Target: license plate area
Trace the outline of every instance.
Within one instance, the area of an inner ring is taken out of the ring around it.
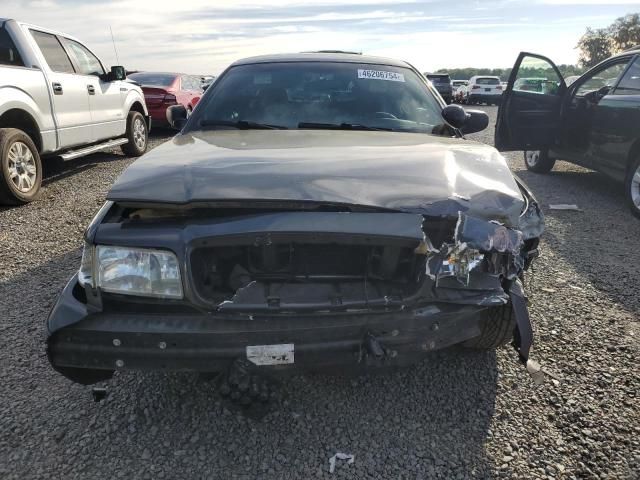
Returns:
[[[277,365],[294,364],[294,344],[273,344],[271,345],[262,345],[246,346],[246,355],[248,360],[255,365]]]
[[[491,88],[485,88],[484,91],[486,92],[490,92],[491,90]]]

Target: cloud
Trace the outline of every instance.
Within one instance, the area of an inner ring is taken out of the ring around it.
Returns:
[[[538,0],[538,4],[539,3],[546,5],[579,5],[602,6],[625,5],[633,5],[637,7],[639,4],[638,0]]]
[[[592,5],[580,9],[581,19],[569,2],[596,3],[591,0],[494,0],[488,10],[480,10],[487,3],[474,0],[460,0],[453,5],[443,1],[381,0],[317,0],[312,3],[301,0],[281,0],[276,4],[269,0],[190,0],[186,2],[155,0],[103,0],[98,9],[94,3],[80,0],[2,0],[2,16],[12,17],[68,33],[80,39],[109,65],[116,62],[109,28],[113,31],[120,61],[129,68],[153,70],[172,70],[190,73],[218,73],[227,65],[236,59],[259,54],[324,49],[352,50],[407,59],[423,70],[452,66],[509,66],[521,48],[553,54],[560,63],[574,63],[576,55],[574,47],[585,27],[610,23],[629,8]]]

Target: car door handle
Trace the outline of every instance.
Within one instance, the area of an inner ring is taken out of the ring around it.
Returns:
[[[87,88],[89,95],[95,95],[95,87],[92,85],[87,85]]]
[[[53,82],[52,85],[53,91],[55,95],[62,95],[63,93],[63,89],[61,84],[56,82]]]

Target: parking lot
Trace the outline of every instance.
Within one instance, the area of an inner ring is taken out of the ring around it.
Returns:
[[[536,335],[533,357],[552,373],[540,387],[534,384],[509,347],[490,354],[456,348],[434,353],[418,365],[402,371],[355,378],[318,375],[294,377],[285,383],[285,399],[262,420],[252,420],[223,407],[211,383],[189,374],[151,374],[120,372],[109,384],[109,398],[94,404],[89,388],[72,383],[50,369],[44,350],[45,318],[58,293],[79,265],[83,230],[103,201],[108,188],[131,161],[119,153],[99,154],[68,163],[46,175],[42,200],[20,208],[0,208],[0,477],[5,478],[408,478],[638,478],[640,474],[640,374],[635,357],[639,354],[640,222],[627,210],[620,185],[597,173],[559,161],[551,175],[541,176],[526,172],[520,151],[507,155],[511,167],[529,185],[542,204],[547,222],[539,260],[527,286]],[[481,107],[491,115],[490,127],[472,138],[491,144],[497,107]],[[329,460],[337,451],[355,455],[354,464],[338,463],[334,474],[329,473]],[[152,147],[171,137],[171,131],[152,131]],[[550,211],[549,204],[577,204],[579,211]]]

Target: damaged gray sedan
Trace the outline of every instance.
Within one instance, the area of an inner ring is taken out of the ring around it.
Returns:
[[[406,62],[334,52],[258,57],[236,62],[217,79],[189,118],[181,106],[172,107],[167,118],[182,132],[131,165],[113,185],[107,200],[86,231],[81,267],[65,288],[48,317],[47,354],[54,368],[73,381],[89,384],[109,378],[118,369],[223,372],[240,359],[257,370],[272,371],[408,365],[430,352],[455,344],[490,350],[511,341],[525,363],[532,343],[531,327],[522,287],[523,276],[536,256],[543,216],[531,192],[510,172],[505,160],[494,148],[465,139],[464,135],[487,127],[486,113],[445,105],[423,76]]]

